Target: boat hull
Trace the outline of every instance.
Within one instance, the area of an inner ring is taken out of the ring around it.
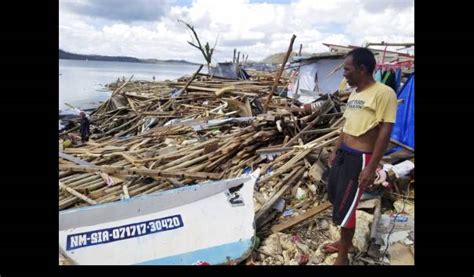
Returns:
[[[204,262],[208,264],[233,264],[245,259],[250,253],[255,235],[253,194],[255,182],[258,177],[258,171],[253,174],[238,178],[206,183],[125,200],[118,202],[65,211],[60,213],[60,226],[59,237],[61,253],[77,264],[100,265],[104,264],[111,265],[138,264],[143,265],[189,265]]]

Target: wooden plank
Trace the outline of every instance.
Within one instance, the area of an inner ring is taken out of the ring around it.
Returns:
[[[370,242],[374,243],[376,239],[376,234],[378,223],[380,219],[381,213],[381,199],[379,198],[376,199],[375,207],[374,216],[370,232]]]
[[[289,151],[294,149],[294,147],[268,147],[264,148],[261,148],[255,151],[256,154],[272,153],[275,152],[282,152]]]
[[[213,153],[207,153],[209,154],[202,155],[190,160],[174,166],[172,167],[167,168],[167,170],[175,170],[179,168],[185,168],[200,162],[207,160]]]
[[[198,69],[187,82],[183,88],[182,90],[183,92],[186,91],[186,90],[192,82],[196,77],[198,73],[199,73],[203,66],[203,64],[201,64]]]
[[[399,142],[394,139],[390,139],[390,142],[397,145],[402,147],[412,152],[414,152],[414,149],[406,145],[401,143],[402,142]]]
[[[332,122],[331,127],[343,127],[341,126],[340,126],[343,121],[344,123],[345,118],[343,117],[341,117],[333,123]]]
[[[309,142],[306,144],[302,146],[293,146],[296,148],[302,148],[307,149],[305,148],[310,148],[314,150],[323,146],[325,146],[334,142],[338,139],[340,134],[342,130],[342,128],[338,128],[337,130],[322,136],[314,140]]]
[[[87,172],[94,173],[99,171],[110,174],[127,175],[152,176],[175,177],[188,177],[198,179],[220,179],[222,176],[222,174],[211,173],[205,172],[191,172],[187,171],[167,170],[155,170],[145,169],[129,168],[109,166],[90,166],[68,165],[59,165],[59,170],[70,170],[76,172]]]
[[[60,188],[65,190],[71,194],[84,201],[92,205],[98,204],[97,203],[97,202],[87,197],[73,189],[68,187],[60,182],[59,181],[59,186]]]
[[[62,152],[59,152],[59,157],[69,161],[71,161],[79,165],[93,165],[93,164],[78,158],[71,155],[66,154]]]
[[[190,160],[200,156],[204,153],[204,149],[199,149],[192,152],[187,155],[168,163],[157,168],[159,169],[163,169],[170,168],[174,166],[182,164],[182,163]]]
[[[210,88],[195,86],[188,86],[187,88],[191,90],[205,91],[210,92],[214,92],[214,93],[219,89]]]
[[[306,131],[313,127],[320,120],[322,115],[325,114],[334,108],[334,104],[329,98],[328,101],[330,101],[330,102],[329,106],[324,109],[316,118],[309,123],[308,123],[306,127],[304,128],[297,134],[284,145],[284,147],[286,147],[290,145],[302,135]]]
[[[282,188],[271,197],[258,211],[255,216],[255,219],[257,223],[257,225],[260,225],[263,215],[267,213],[269,209],[273,206],[280,197],[284,195],[284,194],[296,181],[298,179],[302,176],[305,170],[303,166],[299,168],[294,168],[292,172],[278,184],[280,185],[284,184]]]
[[[225,87],[224,87],[215,91],[216,98],[217,97],[223,96],[221,95],[227,92],[231,92],[229,91],[235,90],[235,86],[233,85]]]
[[[67,185],[67,186],[72,188],[73,187],[78,187],[85,184],[89,183],[94,182],[101,179],[100,176],[95,175],[91,175],[93,176],[85,177],[81,179],[76,180],[70,183],[62,182],[62,183]]]
[[[321,115],[322,118],[330,117],[334,117],[341,116],[345,113],[341,112],[337,112],[335,113],[330,113]]]
[[[258,182],[260,185],[272,179],[277,177],[286,172],[291,168],[299,161],[306,157],[309,153],[315,150],[325,146],[334,143],[338,139],[337,137],[333,138],[321,143],[320,141],[329,137],[329,135],[334,135],[331,133],[317,139],[312,142],[302,146],[294,146],[297,147],[303,147],[304,150],[298,153],[291,159],[283,165],[273,172],[273,174],[269,176],[263,177]],[[335,133],[339,131],[334,131]],[[290,153],[292,152],[287,152]],[[280,156],[281,157],[284,155]]]
[[[297,216],[280,224],[276,225],[271,228],[272,232],[277,233],[275,232],[280,232],[302,221],[320,213],[331,207],[333,205],[329,202],[325,202],[321,204],[308,210],[303,214]]]
[[[238,109],[240,116],[246,117],[250,117],[252,116],[252,112],[249,104],[247,99],[247,103],[245,103],[245,104],[237,100],[233,99],[226,98],[225,101],[229,104],[230,108],[234,108]]]

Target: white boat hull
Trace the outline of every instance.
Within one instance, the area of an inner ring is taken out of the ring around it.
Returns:
[[[122,265],[129,264],[152,265],[191,265],[201,261],[210,264],[232,264],[245,259],[250,253],[255,233],[253,195],[255,182],[258,177],[258,172],[248,176],[191,186],[129,199],[118,202],[60,212],[59,233],[60,249],[61,253],[77,264],[99,265]]]

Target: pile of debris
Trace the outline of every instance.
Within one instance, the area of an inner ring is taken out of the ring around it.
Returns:
[[[326,95],[317,100],[319,109],[310,113],[305,112],[297,101],[276,94],[265,108],[274,80],[270,73],[259,73],[258,77],[243,81],[219,80],[198,74],[172,82],[121,81],[110,85],[113,92],[110,98],[90,115],[92,136],[86,144],[74,143],[79,123],[60,133],[59,184],[59,209],[62,210],[116,201],[132,197],[194,184],[209,179],[217,180],[234,177],[260,168],[262,173],[257,183],[254,198],[257,239],[252,255],[246,260],[245,264],[332,264],[337,254],[323,253],[322,247],[326,242],[337,240],[338,230],[331,222],[331,206],[327,200],[325,175],[327,159],[341,131],[346,95]],[[412,205],[406,201],[413,198],[413,177],[402,177],[410,174],[410,170],[387,166],[388,173],[378,179],[369,201],[362,202],[357,213],[358,221],[354,244],[359,251],[351,257],[353,264],[383,264],[385,254],[406,253],[405,244],[414,241],[410,226],[398,226],[401,215],[413,223]],[[393,163],[413,158],[413,152],[404,148],[388,158]],[[277,82],[282,91],[288,86],[288,79],[283,77]],[[389,229],[397,224],[396,231]]]

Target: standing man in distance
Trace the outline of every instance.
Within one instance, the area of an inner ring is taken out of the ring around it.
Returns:
[[[80,112],[80,128],[81,140],[83,144],[88,141],[90,134],[90,122],[84,112]]]

